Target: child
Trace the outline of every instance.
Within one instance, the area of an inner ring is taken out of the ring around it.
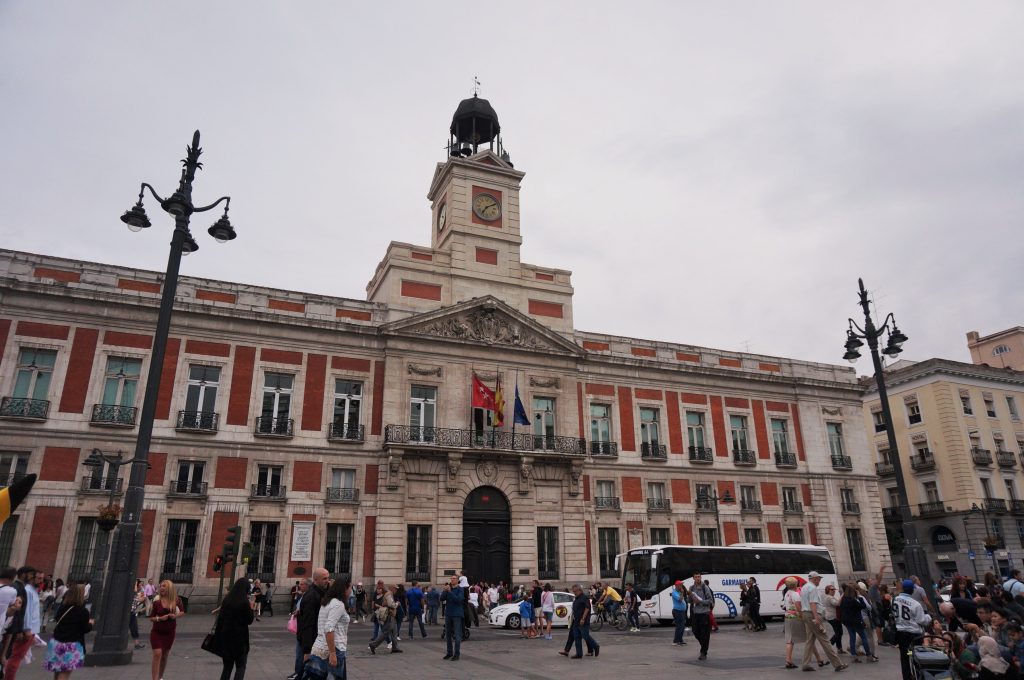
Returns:
[[[527,639],[533,631],[532,625],[533,619],[533,612],[532,601],[528,598],[524,598],[519,604],[521,638]]]
[[[1007,634],[1009,639],[1011,654],[1018,665],[1024,664],[1024,628],[1015,622],[1011,622],[1006,625]]]

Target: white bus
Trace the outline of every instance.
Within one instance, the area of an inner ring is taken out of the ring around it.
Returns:
[[[794,576],[802,586],[809,572],[816,571],[823,576],[822,586],[837,582],[833,561],[827,548],[821,546],[793,544],[739,543],[726,547],[670,545],[640,546],[616,557],[622,574],[622,589],[630,583],[642,599],[640,611],[646,612],[655,620],[670,621],[672,608],[671,590],[677,580],[682,580],[688,590],[693,585],[693,572],[699,570],[715,594],[714,616],[719,620],[740,617],[740,584],[752,576],[756,578],[761,594],[761,617],[782,616],[782,592],[786,577]]]

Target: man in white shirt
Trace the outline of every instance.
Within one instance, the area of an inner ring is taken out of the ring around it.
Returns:
[[[36,634],[40,632],[40,618],[38,594],[37,590],[42,574],[32,567],[24,566],[18,570],[17,577],[23,584],[26,595],[23,612],[23,618],[16,618],[11,630],[12,638],[9,655],[4,665],[4,679],[9,680],[16,680],[18,670],[26,655],[31,648]]]
[[[0,650],[6,650],[7,635],[7,628],[9,623],[13,622],[13,616],[16,612],[12,608],[18,595],[17,591],[11,584],[16,575],[16,569],[9,567],[5,567],[0,573],[0,626],[2,626],[4,635],[4,643]]]
[[[1024,594],[1024,582],[1021,581],[1021,572],[1018,568],[1011,571],[1011,577],[1003,583],[1003,590],[1012,597],[1016,597],[1017,595]]]
[[[896,597],[893,603],[893,611],[896,624],[896,639],[899,647],[903,680],[912,680],[909,658],[909,650],[915,637],[921,635],[931,620],[921,604],[913,595],[916,585],[912,579],[905,579],[902,583],[903,593]]]
[[[808,576],[808,582],[801,588],[801,616],[805,627],[806,639],[802,663],[802,669],[806,671],[814,669],[810,664],[816,642],[827,655],[836,672],[842,671],[846,668],[829,642],[823,624],[825,613],[824,599],[819,586],[822,579],[821,575],[815,571],[811,571]]]
[[[500,603],[499,598],[498,588],[492,583],[488,589],[487,592],[489,606],[490,610],[494,608]]]

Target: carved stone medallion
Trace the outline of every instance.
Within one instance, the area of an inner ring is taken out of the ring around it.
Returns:
[[[498,467],[494,461],[482,460],[477,464],[476,471],[478,476],[481,481],[490,484],[494,483],[497,477]]]

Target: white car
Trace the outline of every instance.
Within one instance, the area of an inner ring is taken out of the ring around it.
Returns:
[[[521,624],[518,602],[499,605],[488,613],[488,623],[493,626],[515,629],[519,629]],[[558,591],[554,591],[554,614],[552,626],[568,627],[571,616],[572,604],[574,597],[571,593]]]

